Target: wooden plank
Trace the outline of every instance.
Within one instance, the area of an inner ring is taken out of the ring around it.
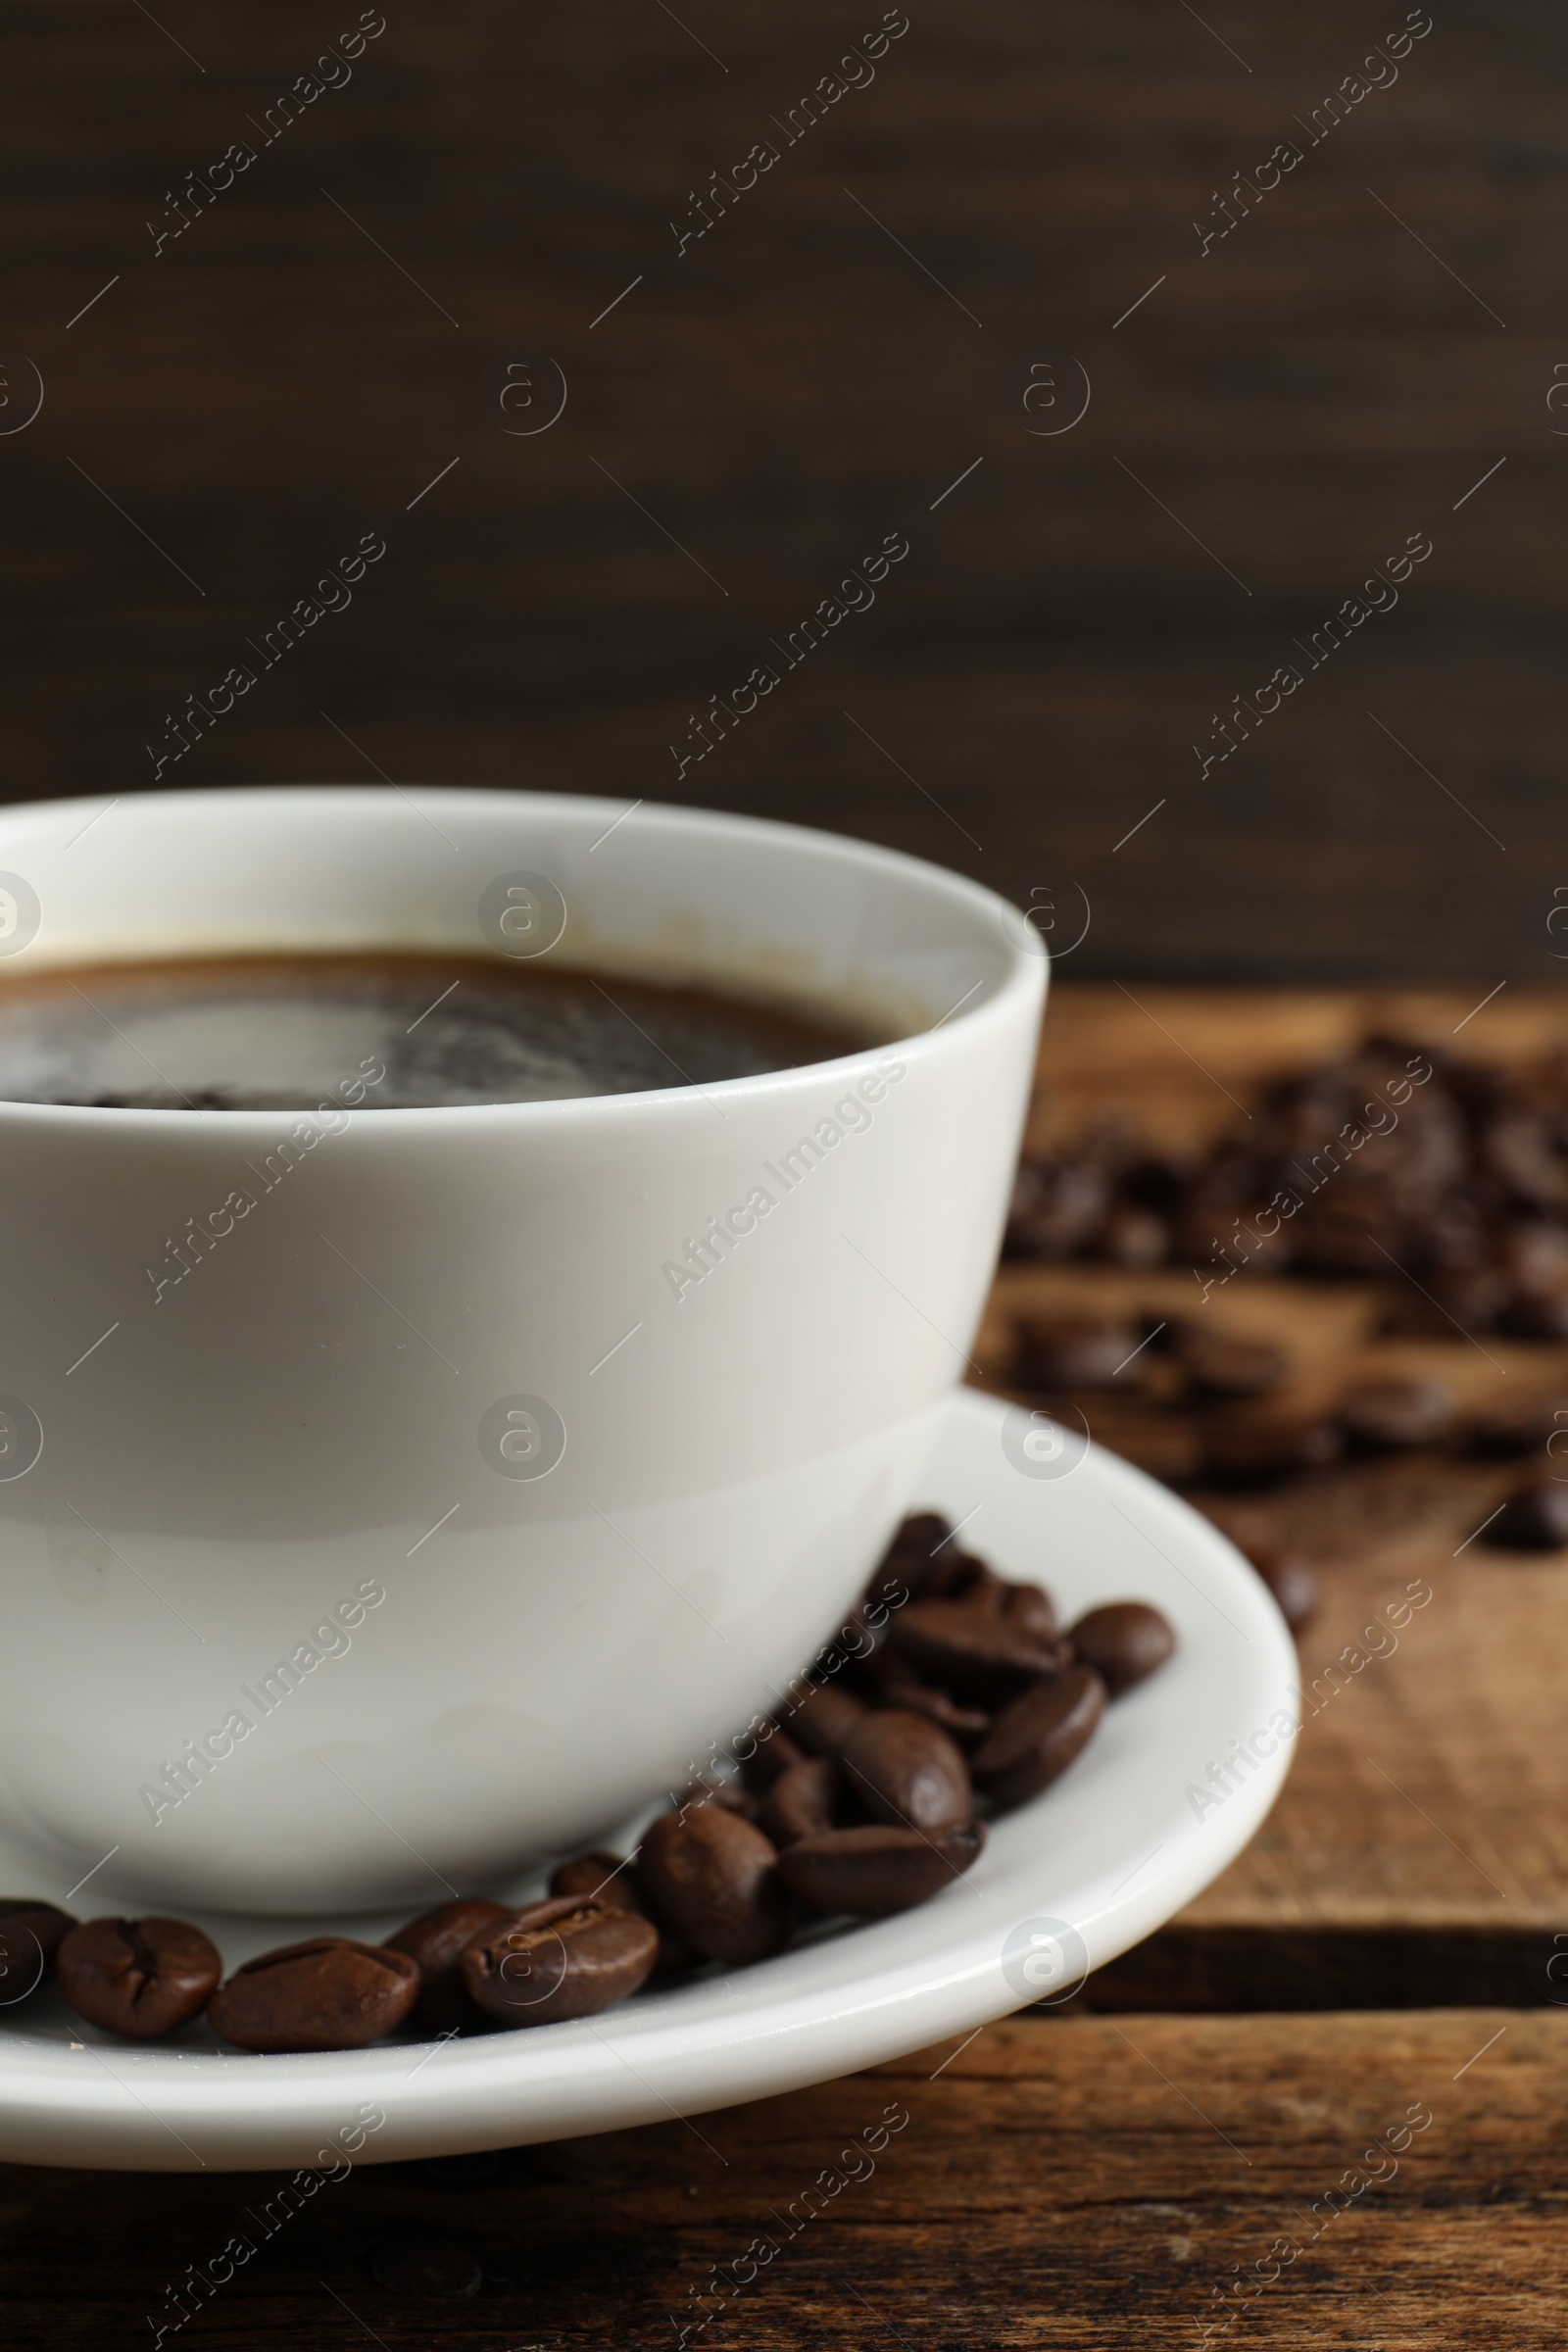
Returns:
[[[1377,1033],[1513,1065],[1544,1057],[1568,1046],[1568,998],[1560,986],[1510,986],[1477,1011],[1481,991],[1404,988],[1244,989],[1084,983],[1057,975],[1051,991],[1029,1139],[1036,1149],[1080,1131],[1099,1117],[1114,1116],[1153,1146],[1195,1150],[1238,1125],[1257,1089],[1270,1078],[1305,1069]]]
[[[203,2303],[181,2341],[215,2346],[434,2346],[487,2352],[668,2351],[680,2322],[712,2315],[688,2341],[713,2352],[904,2344],[943,2352],[1195,2344],[1239,2307],[1239,2275],[1252,2299],[1232,2329],[1290,2346],[1412,2348],[1479,2340],[1537,2351],[1565,2341],[1561,2292],[1568,2250],[1558,2122],[1568,2025],[1561,2015],[1473,2012],[1278,2020],[1023,2018],[908,2060],[784,2099],[642,2131],[492,2157],[353,2172],[265,2237],[260,2224],[281,2184],[274,2177],[159,2178],[0,2171],[0,2278],[8,2347],[30,2352],[151,2340],[166,2289],[243,2233],[258,2251]],[[483,2272],[471,2298],[392,2293],[372,2276],[376,2253],[444,2238]]]
[[[1319,1563],[1323,1608],[1299,1643],[1307,1708],[1285,1794],[1254,1844],[1167,1933],[1114,1970],[1090,1997],[1118,2006],[1261,2005],[1449,1998],[1532,2002],[1551,1933],[1568,1927],[1568,1765],[1554,1627],[1568,1607],[1568,1559],[1500,1553],[1471,1537],[1530,1466],[1413,1454],[1343,1467],[1250,1494],[1185,1488],[1246,1548],[1289,1544]],[[1436,1041],[1471,1008],[1458,993],[1137,991],[1067,986],[1054,995],[1044,1040],[1038,1135],[1066,1131],[1123,1106],[1156,1146],[1196,1138],[1218,1106],[1230,1126],[1240,1118],[1219,1089],[1247,1098],[1267,1077],[1334,1054],[1378,1027]],[[1204,1311],[1232,1329],[1285,1343],[1298,1361],[1286,1401],[1319,1414],[1359,1381],[1423,1373],[1447,1380],[1467,1409],[1484,1409],[1522,1390],[1568,1389],[1568,1348],[1379,1336],[1398,1282],[1305,1283],[1243,1276],[1212,1296]],[[1012,1263],[1002,1268],[977,1349],[990,1386],[1012,1395],[1012,1318],[1029,1310],[1193,1312],[1199,1296],[1188,1273]],[[1197,1414],[1105,1396],[1078,1399],[1094,1437],[1163,1476],[1192,1483],[1201,1467]],[[1461,1044],[1515,1061],[1558,1049],[1559,998],[1512,989],[1465,1027]],[[1413,1590],[1432,1594],[1399,1629],[1388,1615]]]

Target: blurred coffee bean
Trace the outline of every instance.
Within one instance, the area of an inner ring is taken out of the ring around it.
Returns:
[[[804,1760],[806,1752],[778,1724],[761,1719],[752,1749],[740,1762],[742,1782],[755,1796],[764,1797],[777,1779],[793,1765]]]
[[[1084,1139],[1070,1155],[1024,1159],[1017,1170],[1004,1244],[1009,1254],[1053,1258],[1067,1257],[1086,1245],[1102,1222],[1112,1201],[1113,1163],[1108,1155],[1095,1153],[1093,1139]]]
[[[55,1958],[56,1979],[69,2003],[91,2024],[143,2039],[172,2032],[206,2008],[221,1975],[221,1956],[204,1933],[187,1923],[160,1918],[133,1920],[99,1918],[71,1928],[58,1943]]]
[[[745,1819],[756,1820],[760,1800],[740,1782],[717,1777],[693,1782],[685,1790],[672,1793],[673,1808],[679,1813],[710,1804],[739,1814]]]
[[[1499,1514],[1485,1531],[1483,1539],[1486,1544],[1523,1551],[1553,1551],[1568,1544],[1568,1485],[1547,1477],[1534,1481],[1516,1491]]]
[[[808,1758],[777,1780],[758,1818],[758,1825],[767,1838],[780,1849],[804,1838],[835,1827],[840,1803],[840,1766],[834,1758],[823,1756]]]
[[[780,1949],[789,1932],[788,1906],[778,1878],[778,1852],[761,1831],[732,1814],[704,1809],[681,1820],[671,1813],[657,1818],[645,1834],[639,1860],[639,1875],[660,1921],[698,1951],[731,1966],[761,1959]]]
[[[1112,1208],[1101,1226],[1095,1241],[1095,1253],[1111,1262],[1132,1269],[1147,1270],[1164,1263],[1170,1252],[1171,1235],[1167,1221],[1152,1210],[1132,1202],[1123,1202]]]
[[[1568,1395],[1550,1394],[1517,1399],[1486,1410],[1473,1421],[1469,1435],[1475,1449],[1485,1454],[1504,1456],[1547,1449],[1553,1438],[1561,1434],[1564,1442],[1558,1452],[1568,1453]]]
[[[461,1965],[468,1994],[491,2019],[514,2028],[528,2028],[593,2015],[635,1992],[653,1971],[660,1939],[652,1922],[630,1909],[569,1895],[537,1902],[514,1913],[508,1922],[484,1929],[465,1949]],[[706,1812],[692,1819],[728,1823],[755,1836],[735,1815]]]
[[[1239,1397],[1265,1396],[1279,1389],[1291,1377],[1292,1359],[1287,1348],[1187,1319],[1175,1321],[1169,1340],[1169,1350],[1200,1393],[1214,1396]]]
[[[896,1659],[878,1687],[878,1700],[886,1707],[903,1709],[923,1715],[949,1735],[960,1748],[969,1748],[989,1731],[991,1716],[986,1710],[958,1705],[945,1690],[914,1681]]]
[[[967,1553],[954,1553],[951,1572],[943,1579],[940,1596],[959,1601],[964,1605],[994,1615],[1002,1613],[1010,1588],[984,1560]]]
[[[1139,1348],[1138,1337],[1128,1324],[1091,1316],[1032,1314],[1018,1318],[1015,1378],[1024,1389],[1047,1391],[1111,1389],[1124,1378],[1134,1386],[1142,1375],[1135,1360]]]
[[[909,1515],[901,1525],[865,1588],[864,1601],[887,1608],[899,1606],[912,1597],[918,1597],[930,1590],[951,1547],[951,1523],[942,1514],[927,1512]]]
[[[1000,1806],[1010,1807],[1022,1803],[1055,1780],[1086,1746],[1101,1720],[1108,1692],[1100,1674],[1087,1665],[1076,1665],[1056,1680],[1024,1693],[997,1716],[989,1735],[973,1756],[971,1767],[975,1780]]]
[[[1204,1475],[1220,1483],[1262,1484],[1301,1471],[1329,1466],[1340,1459],[1345,1448],[1342,1433],[1331,1424],[1298,1420],[1286,1421],[1242,1414],[1211,1419],[1202,1431],[1202,1463]]]
[[[1512,1292],[1505,1276],[1494,1265],[1489,1263],[1467,1268],[1433,1270],[1426,1284],[1434,1313],[1419,1298],[1402,1294],[1387,1327],[1396,1331],[1403,1328],[1450,1339],[1455,1322],[1464,1330],[1491,1328],[1510,1302]]]
[[[0,2006],[11,2005],[53,1977],[57,1949],[65,1935],[77,1924],[74,1916],[48,1901],[32,1898],[0,1898]]]
[[[254,1958],[233,1974],[208,2004],[208,2022],[222,2038],[249,2050],[271,2053],[362,2047],[396,2029],[409,2016],[422,1988],[418,1962],[408,1953],[334,1936],[299,1941]]]
[[[813,1755],[838,1755],[866,1712],[862,1703],[847,1692],[827,1686],[811,1686],[794,1707],[788,1718],[788,1728],[799,1747]]]
[[[870,1826],[834,1830],[800,1841],[780,1855],[779,1874],[790,1890],[818,1913],[877,1917],[899,1912],[923,1902],[953,1884],[976,1860],[985,1842],[984,1825],[972,1822],[928,1834],[906,1829]]]
[[[1059,1631],[1054,1605],[1050,1594],[1038,1584],[1019,1582],[1005,1585],[1002,1612],[1009,1624],[1043,1644],[1053,1642],[1057,1639]]]
[[[1250,1554],[1253,1566],[1273,1595],[1293,1634],[1299,1633],[1316,1615],[1318,1604],[1318,1585],[1314,1568],[1301,1556],[1284,1549],[1260,1549]]]
[[[477,2030],[482,2022],[467,1993],[459,1965],[464,1948],[480,1930],[512,1916],[514,1908],[479,1898],[460,1898],[422,1914],[385,1939],[386,1948],[410,1955],[419,1970],[420,1989],[409,2022],[432,2037],[457,2030]]]
[[[949,1542],[952,1533],[951,1524],[944,1515],[932,1512],[911,1514],[902,1522],[889,1548],[888,1556],[908,1554],[927,1559]]]
[[[375,2283],[390,2293],[460,2299],[476,2294],[484,2277],[480,2261],[470,2249],[451,2239],[405,2233],[380,2245],[371,2255],[369,2269]]]
[[[1095,1669],[1113,1698],[1153,1673],[1172,1653],[1176,1642],[1173,1628],[1158,1609],[1139,1601],[1105,1603],[1090,1611],[1069,1629],[1067,1637],[1076,1660]]]
[[[1430,1446],[1439,1443],[1450,1432],[1456,1418],[1457,1405],[1453,1391],[1444,1382],[1428,1379],[1406,1379],[1370,1384],[1353,1392],[1341,1403],[1339,1419],[1347,1435],[1360,1446],[1384,1450]]]
[[[1535,1220],[1522,1220],[1500,1227],[1493,1238],[1493,1257],[1515,1292],[1526,1295],[1557,1295],[1568,1280],[1568,1232],[1561,1226]]]
[[[1478,1156],[1482,1168],[1500,1182],[1515,1200],[1544,1208],[1568,1205],[1568,1188],[1561,1159],[1554,1151],[1546,1125],[1541,1118],[1522,1106],[1509,1105],[1487,1120],[1478,1137]]]
[[[929,1718],[916,1712],[892,1709],[868,1714],[843,1751],[844,1786],[859,1810],[872,1822],[926,1831],[940,1830],[968,1820],[973,1809],[969,1771],[956,1743]]]
[[[849,1611],[833,1644],[834,1649],[849,1671],[858,1672],[886,1642],[890,1609],[905,1604],[909,1596],[906,1581],[893,1577],[880,1596],[874,1592]]]
[[[1003,1702],[1030,1684],[1057,1673],[1063,1660],[1058,1642],[1041,1640],[1004,1616],[991,1617],[957,1602],[934,1600],[913,1604],[899,1616],[890,1647],[912,1668],[917,1679],[948,1690],[956,1698],[986,1706]]]
[[[1509,1337],[1549,1342],[1568,1340],[1568,1284],[1553,1291],[1522,1293],[1508,1300],[1497,1317],[1498,1328]]]

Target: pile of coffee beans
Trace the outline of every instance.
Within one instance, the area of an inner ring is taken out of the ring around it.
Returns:
[[[1061,1774],[1089,1742],[1107,1702],[1154,1671],[1173,1651],[1174,1634],[1161,1612],[1133,1599],[1097,1607],[1063,1632],[1049,1593],[1037,1583],[1009,1582],[960,1546],[946,1520],[924,1513],[905,1522],[869,1586],[857,1617],[871,1638],[831,1676],[798,1685],[789,1707],[758,1723],[738,1783],[703,1782],[651,1824],[634,1857],[596,1852],[560,1865],[551,1883],[555,1895],[624,1905],[658,1932],[657,1973],[673,1973],[707,1959],[739,1966],[782,1949],[802,1914],[878,1918],[905,1911],[940,1891],[970,1866],[984,1846],[985,1820],[1034,1797]]]
[[[1227,1487],[1259,1487],[1348,1460],[1432,1449],[1495,1458],[1539,1454],[1547,1466],[1518,1489],[1503,1516],[1485,1530],[1486,1544],[1523,1550],[1548,1550],[1568,1545],[1568,1394],[1544,1390],[1467,1415],[1453,1390],[1440,1378],[1407,1377],[1352,1382],[1332,1404],[1309,1413],[1267,1401],[1290,1383],[1296,1369],[1289,1349],[1231,1328],[1219,1318],[1205,1324],[1152,1305],[1137,1313],[1029,1312],[1015,1317],[1011,1384],[1060,1416],[1077,1396],[1110,1394],[1195,1415],[1199,1445],[1190,1479]],[[1302,1622],[1277,1592],[1294,1625]]]
[[[547,1898],[521,1906],[461,1897],[416,1919],[379,1944],[322,1935],[248,1960],[223,1982],[220,1951],[199,1928],[167,1918],[75,1920],[46,1901],[0,1900],[0,1976],[55,1980],[68,2002],[93,2025],[142,2040],[168,2034],[203,2013],[219,2037],[243,2050],[269,2054],[363,2047],[406,2025],[427,2036],[542,2025],[600,2013],[654,1979],[680,1976],[710,1961],[734,1967],[770,1957],[809,1916],[888,1917],[934,1896],[971,1866],[986,1842],[982,1818],[1026,1802],[1064,1772],[1089,1741],[1106,1706],[1171,1655],[1175,1635],[1159,1610],[1131,1599],[1095,1607],[1064,1632],[1043,1586],[1008,1581],[959,1546],[946,1520],[924,1513],[903,1524],[851,1620],[862,1639],[853,1651],[834,1649],[792,1689],[790,1707],[757,1723],[740,1782],[702,1780],[650,1824],[634,1856],[591,1852],[557,1866]]]
[[[1434,1319],[1524,1338],[1568,1339],[1568,1054],[1525,1073],[1453,1057],[1432,1048],[1376,1036],[1350,1054],[1269,1086],[1243,1128],[1192,1162],[1148,1152],[1118,1125],[1101,1125],[1067,1148],[1023,1159],[1006,1236],[1009,1255],[1038,1259],[1096,1258],[1134,1268],[1191,1264],[1221,1275],[1250,1266],[1269,1274],[1409,1277],[1405,1312]]]

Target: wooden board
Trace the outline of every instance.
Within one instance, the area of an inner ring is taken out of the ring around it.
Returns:
[[[1480,2341],[1534,2352],[1568,2341],[1561,2298],[1568,2247],[1559,2139],[1568,2017],[1475,2011],[1304,2019],[1021,2018],[901,2063],[782,2100],[631,2132],[494,2157],[357,2172],[320,2189],[269,2238],[258,2225],[282,2184],[273,2177],[159,2178],[0,2171],[0,2288],[8,2352],[86,2352],[154,2341],[147,2316],[168,2312],[165,2291],[243,2233],[258,2250],[166,2344],[422,2352],[671,2351],[681,2322],[711,2315],[690,2343],[713,2352],[899,2347],[926,2352],[1196,2345],[1236,2307],[1239,2271],[1251,2293],[1249,2315],[1207,2340],[1401,2352]],[[376,2251],[431,2235],[455,2242],[484,2273],[471,2298],[389,2293],[371,2275]]]
[[[1109,2003],[1254,2005],[1426,1997],[1534,2001],[1544,1936],[1568,1926],[1568,1745],[1561,1734],[1568,1559],[1501,1553],[1471,1538],[1527,1466],[1412,1455],[1341,1468],[1249,1494],[1192,1489],[1194,1498],[1246,1546],[1288,1541],[1321,1563],[1322,1612],[1299,1643],[1307,1711],[1285,1793],[1260,1838],[1165,1936],[1107,1974],[1091,1995]],[[1262,1080],[1323,1057],[1377,1029],[1451,1043],[1473,1001],[1433,992],[1213,992],[1067,986],[1053,995],[1032,1134],[1041,1143],[1119,1112],[1153,1144],[1181,1144],[1232,1124]],[[1320,1411],[1360,1379],[1428,1372],[1449,1381],[1468,1407],[1484,1408],[1524,1388],[1568,1387],[1568,1349],[1494,1340],[1380,1338],[1378,1325],[1397,1283],[1311,1283],[1239,1277],[1204,1309],[1236,1329],[1285,1342],[1298,1357],[1294,1396]],[[1013,1263],[1001,1270],[977,1352],[990,1384],[1010,1395],[1011,1318],[1032,1308],[1193,1310],[1199,1296],[1189,1274]],[[1162,1475],[1190,1479],[1199,1465],[1195,1415],[1084,1396],[1092,1434]],[[1462,1029],[1456,1044],[1517,1061],[1559,1049],[1565,1032],[1555,997],[1510,991]],[[1387,1613],[1413,1587],[1432,1594],[1398,1631]]]
[[[1169,0],[974,0],[961,11],[916,9],[864,86],[797,136],[782,122],[885,11],[806,0],[787,10],[608,0],[552,13],[480,0],[449,12],[403,12],[281,131],[267,115],[357,17],[282,0],[264,12],[19,0],[8,13],[4,348],[31,356],[47,387],[37,421],[0,438],[10,663],[1,789],[12,797],[139,790],[166,732],[370,529],[389,553],[162,781],[440,779],[680,799],[827,824],[957,864],[1017,896],[1075,882],[1094,908],[1074,968],[1136,977],[1445,973],[1546,978],[1561,844],[1563,417],[1546,404],[1563,355],[1554,12],[1541,0],[1453,0],[1381,89],[1329,131],[1303,122],[1407,11],[1331,0],[1305,11],[1184,8]],[[848,620],[710,756],[680,775],[669,749],[893,529],[911,547],[864,615]],[[481,397],[486,368],[548,352],[567,375],[568,407],[548,432],[513,437]],[[1435,544],[1390,610],[1315,669],[1299,645],[1413,532]],[[1192,747],[1286,662],[1304,677],[1280,713],[1205,776]],[[1092,406],[1070,431],[1036,433],[1021,401],[1027,367],[1052,366],[1065,421],[1069,353],[1090,376]],[[766,138],[780,161],[683,250],[693,198]],[[1304,160],[1205,251],[1222,194],[1289,138]],[[209,198],[216,163],[239,140],[256,160]]]

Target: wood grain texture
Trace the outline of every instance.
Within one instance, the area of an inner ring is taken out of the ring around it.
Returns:
[[[717,2117],[487,2158],[358,2172],[320,2190],[269,2238],[259,2225],[282,2184],[273,2177],[158,2178],[0,2171],[0,2289],[14,2352],[153,2340],[146,2315],[167,2310],[165,2290],[243,2233],[258,2251],[166,2344],[427,2347],[544,2352],[612,2345],[665,2352],[680,2321],[710,2315],[692,2342],[716,2352],[900,2344],[943,2352],[1195,2344],[1238,2308],[1239,2274],[1251,2299],[1221,2339],[1393,2351],[1479,2341],[1539,2349],[1564,2342],[1560,2290],[1568,2245],[1558,2143],[1568,2019],[1477,2011],[1303,2019],[1022,2018],[871,2074]],[[484,2272],[471,2298],[390,2294],[371,2273],[376,2250],[432,2234],[457,2242]]]
[[[926,853],[1013,892],[1081,885],[1094,908],[1079,969],[1138,975],[1548,977],[1564,690],[1559,660],[1564,444],[1546,401],[1563,344],[1556,262],[1568,198],[1549,67],[1556,25],[1544,0],[1454,0],[1383,88],[1317,132],[1312,113],[1405,13],[1336,0],[1304,13],[1197,15],[1159,0],[916,9],[874,78],[791,140],[789,113],[883,13],[834,0],[670,12],[631,0],[547,13],[482,0],[439,19],[396,12],[343,85],[271,135],[268,112],[345,25],[295,0],[252,20],[197,0],[168,24],[107,0],[20,0],[7,14],[3,340],[43,371],[43,414],[0,445],[9,678],[1,786],[10,796],[137,791],[187,694],[203,696],[366,529],[389,539],[380,568],[162,779],[166,784],[388,775],[673,798],[812,821]],[[750,718],[681,774],[668,747],[893,528],[909,534],[910,557]],[[567,412],[538,437],[509,437],[480,401],[492,361],[546,352],[566,371]],[[1419,530],[1435,547],[1390,610],[1313,670],[1297,646]],[[1302,689],[1204,777],[1192,746],[1286,661],[1303,666]],[[1073,430],[1031,434],[1019,388],[1033,361],[1087,370],[1093,402]],[[779,163],[683,252],[691,194],[767,138]],[[1289,138],[1302,163],[1205,252],[1216,198]],[[160,249],[170,199],[240,138],[256,161]]]

